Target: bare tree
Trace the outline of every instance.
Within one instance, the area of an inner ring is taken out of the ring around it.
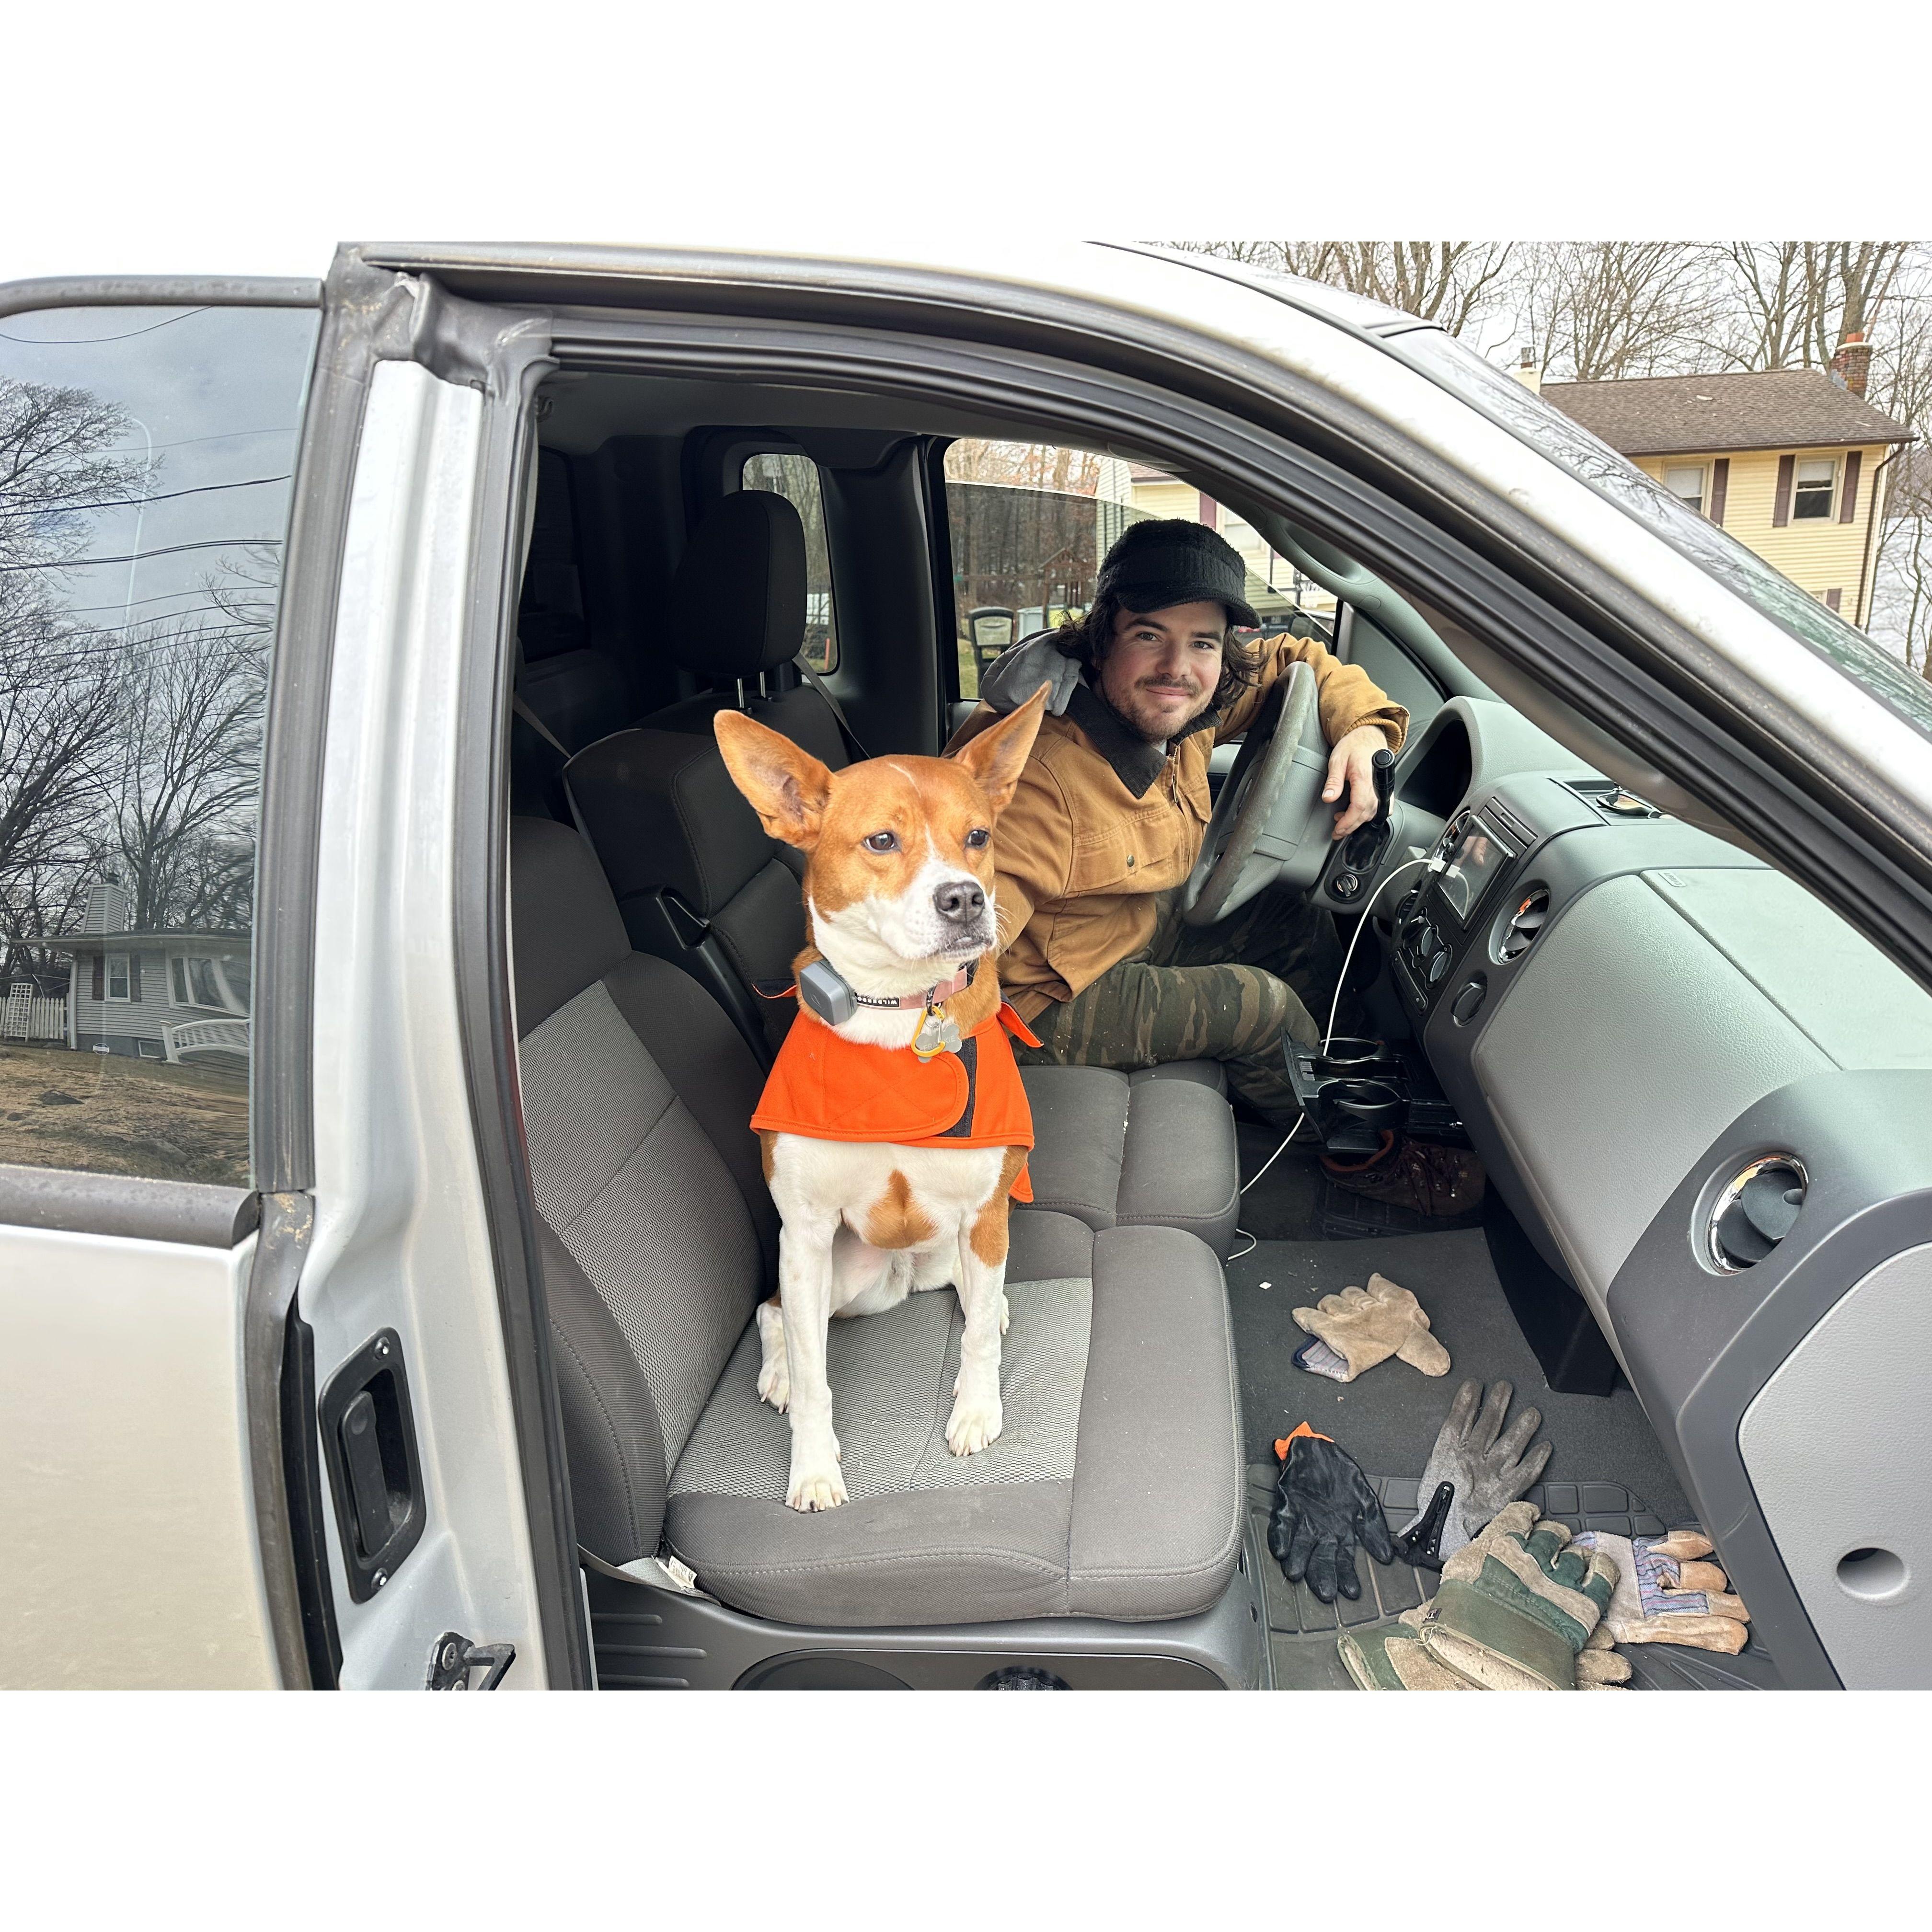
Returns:
[[[1607,242],[1539,244],[1525,250],[1518,292],[1519,314],[1549,374],[1590,382],[1673,373],[1696,368],[1716,310],[1716,296],[1706,250],[1694,243]]]
[[[107,778],[117,750],[122,693],[116,651],[76,633],[58,592],[62,571],[81,554],[100,512],[124,502],[145,472],[143,465],[111,454],[126,426],[123,412],[86,390],[0,379],[0,934],[10,952],[46,934],[48,908],[65,906],[74,880],[98,849]]]
[[[204,928],[231,922],[245,909],[252,864],[266,666],[265,640],[255,627],[203,622],[142,626],[129,636],[123,652],[123,754],[112,805],[115,850],[137,929]]]
[[[1718,271],[1722,293],[1712,345],[1727,362],[1752,371],[1828,367],[1844,338],[1856,332],[1872,338],[1902,288],[1902,275],[1923,254],[1922,244],[1894,242],[1735,242],[1710,244],[1707,252]]]

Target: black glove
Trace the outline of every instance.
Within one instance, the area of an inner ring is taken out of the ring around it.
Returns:
[[[1292,1437],[1276,1486],[1276,1499],[1269,1525],[1268,1545],[1290,1582],[1305,1582],[1320,1603],[1332,1604],[1339,1592],[1353,1601],[1361,1595],[1354,1562],[1358,1541],[1380,1563],[1390,1563],[1395,1551],[1375,1491],[1354,1459],[1330,1439],[1310,1435]]]

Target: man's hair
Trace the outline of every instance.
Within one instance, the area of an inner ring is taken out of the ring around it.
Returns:
[[[1067,621],[1058,631],[1056,640],[1063,652],[1082,664],[1090,674],[1097,675],[1114,642],[1117,617],[1129,608],[1112,591],[1099,593],[1082,619]],[[1260,644],[1238,638],[1231,624],[1224,629],[1222,674],[1210,700],[1210,709],[1225,714],[1243,692],[1259,682],[1262,656]]]

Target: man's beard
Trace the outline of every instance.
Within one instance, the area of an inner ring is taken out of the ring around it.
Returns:
[[[1214,693],[1211,689],[1202,698],[1200,703],[1175,723],[1161,724],[1137,716],[1115,703],[1098,680],[1094,682],[1096,694],[1125,728],[1150,744],[1158,745],[1170,741],[1192,724],[1213,703]]]

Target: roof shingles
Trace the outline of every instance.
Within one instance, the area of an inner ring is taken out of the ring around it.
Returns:
[[[1543,383],[1540,395],[1624,455],[1752,449],[1792,449],[1912,441],[1913,432],[1871,406],[1821,371],[1800,370]]]

